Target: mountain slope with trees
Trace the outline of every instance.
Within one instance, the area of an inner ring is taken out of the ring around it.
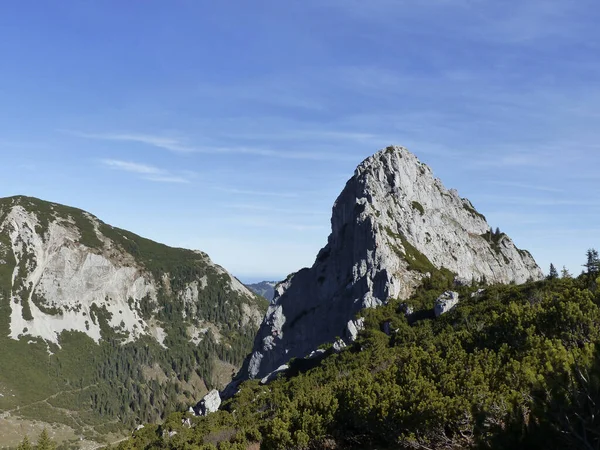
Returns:
[[[316,366],[304,360],[293,361],[288,374],[264,386],[256,379],[243,383],[238,394],[226,402],[220,411],[207,417],[186,419],[186,413],[174,413],[161,425],[148,425],[118,449],[246,449],[259,442],[264,449],[350,448],[449,449],[594,449],[600,447],[600,280],[593,268],[577,278],[555,278],[518,285],[472,286],[459,288],[460,302],[453,310],[436,319],[432,313],[434,299],[452,285],[438,276],[439,285],[422,288],[407,301],[394,300],[382,307],[361,311],[366,326],[356,342],[339,353],[331,352]],[[406,316],[408,305],[415,311]]]
[[[268,302],[250,292],[237,280],[202,252],[168,247],[106,224],[85,211],[28,197],[0,198],[0,416],[17,428],[34,420],[70,427],[72,440],[82,438],[99,442],[109,434],[131,429],[141,422],[162,420],[169,412],[185,409],[199,400],[209,389],[225,385],[251,348],[253,338]],[[0,436],[0,446],[10,444]]]

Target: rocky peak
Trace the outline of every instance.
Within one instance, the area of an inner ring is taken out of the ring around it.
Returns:
[[[391,298],[407,298],[433,271],[441,269],[454,274],[458,283],[484,279],[492,283],[522,283],[529,279],[541,279],[542,272],[528,252],[519,250],[507,235],[492,233],[484,216],[477,212],[469,200],[459,197],[457,190],[447,190],[430,169],[404,147],[386,147],[359,165],[334,204],[331,222],[332,231],[327,244],[319,253],[313,266],[301,270],[276,287],[274,301],[270,306],[256,339],[253,353],[247,360],[241,372],[241,379],[263,377],[294,357],[304,357],[322,343],[334,341],[337,336],[348,337],[356,314],[361,308],[378,306]]]

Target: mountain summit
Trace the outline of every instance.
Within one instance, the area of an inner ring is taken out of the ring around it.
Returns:
[[[469,200],[460,197],[456,190],[447,190],[439,179],[435,178],[430,168],[403,147],[390,146],[368,158],[359,165],[334,204],[331,222],[332,230],[327,244],[318,254],[313,267],[302,269],[277,286],[274,300],[268,310],[255,340],[253,353],[247,358],[238,380],[265,376],[293,358],[306,356],[321,344],[334,341],[338,337],[351,337],[356,334],[357,324],[352,320],[360,309],[381,305],[391,298],[407,298],[436,272],[453,277],[456,283],[486,282],[491,283],[522,283],[530,279],[542,279],[542,272],[528,252],[517,248],[509,237],[502,233],[492,231],[484,216],[477,212]]]

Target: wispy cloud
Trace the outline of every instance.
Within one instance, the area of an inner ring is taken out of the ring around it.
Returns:
[[[151,174],[156,175],[164,172],[160,169],[150,165],[126,161],[111,159],[103,159],[99,161],[106,166],[114,169],[140,174]]]
[[[144,177],[145,180],[164,183],[189,183],[192,181],[188,179],[180,176],[166,176],[162,175],[164,176],[152,176]]]
[[[144,144],[178,153],[191,153],[199,151],[183,143],[177,139],[154,135],[130,133],[89,133],[74,131],[69,131],[68,133],[74,136],[90,139],[111,141],[124,142],[128,142]]]
[[[99,162],[106,167],[110,169],[123,171],[135,174],[142,179],[155,182],[170,183],[190,183],[193,173],[188,171],[183,172],[180,174],[175,174],[167,170],[150,165],[141,163],[112,159],[101,159]]]
[[[177,139],[151,135],[130,133],[108,133],[104,134],[75,132],[68,132],[72,135],[83,138],[112,141],[131,142],[147,145],[177,153],[185,153],[230,154],[237,154],[258,156],[272,158],[323,161],[331,160],[340,161],[348,161],[355,159],[343,153],[319,152],[311,152],[282,149],[277,150],[266,148],[239,146],[224,146],[190,145]]]

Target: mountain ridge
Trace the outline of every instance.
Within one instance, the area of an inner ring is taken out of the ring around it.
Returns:
[[[439,179],[435,178],[430,168],[403,147],[390,146],[365,159],[357,168],[338,197],[332,209],[331,232],[326,246],[320,250],[312,267],[303,269],[277,285],[275,297],[267,312],[255,341],[253,352],[247,358],[236,383],[247,378],[262,378],[292,358],[304,357],[319,346],[340,337],[352,340],[357,327],[353,317],[362,309],[381,305],[393,298],[407,299],[422,283],[434,283],[433,277],[450,278],[458,284],[485,281],[492,283],[519,283],[543,278],[542,272],[528,252],[517,248],[507,235],[493,233],[484,216],[477,212],[469,200],[461,198],[456,190],[447,190]]]
[[[157,420],[168,412],[193,405],[210,388],[226,385],[248,351],[268,302],[249,291],[235,278],[201,251],[169,247],[107,224],[86,211],[25,196],[0,198],[0,361],[0,413],[7,413],[13,421],[36,420],[61,423],[94,439],[101,437],[107,430],[99,425],[101,417],[120,418],[121,428],[142,420]],[[75,394],[60,394],[43,408],[15,408],[34,403],[58,393],[73,391],[73,385],[79,387],[92,386]],[[76,421],[63,413],[68,409]],[[125,392],[135,392],[132,400]]]

